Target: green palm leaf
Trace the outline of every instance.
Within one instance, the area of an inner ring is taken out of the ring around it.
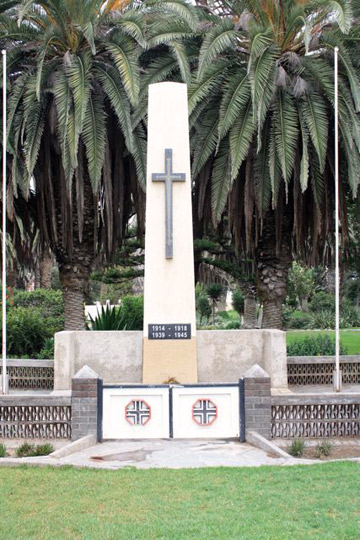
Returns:
[[[215,109],[209,109],[206,114],[202,117],[196,132],[196,137],[193,142],[194,153],[193,165],[192,169],[194,178],[197,176],[204,165],[211,155],[215,152],[218,135],[218,115]]]
[[[251,91],[248,77],[246,72],[241,71],[233,77],[226,83],[224,92],[220,107],[219,138],[222,139],[232,126],[243,109],[247,106]]]
[[[189,87],[188,94],[188,98],[189,113],[191,114],[198,103],[203,100],[209,98],[213,90],[219,88],[223,79],[226,77],[226,73],[229,63],[227,60],[219,60],[207,69],[202,78],[201,81],[194,81]]]
[[[282,174],[286,184],[289,182],[292,173],[298,140],[298,121],[297,110],[290,94],[280,89],[276,103],[274,117],[275,145],[281,168]]]
[[[137,53],[134,49],[133,41],[129,38],[124,36],[117,36],[116,41],[104,42],[104,47],[110,53],[121,76],[122,82],[129,99],[133,105],[137,105],[139,94],[139,68],[137,58]]]
[[[215,58],[224,52],[227,48],[231,48],[234,44],[238,34],[234,29],[234,24],[231,19],[223,19],[211,30],[206,33],[200,52],[199,61],[198,80],[201,80],[206,70],[213,62]]]
[[[73,156],[72,160],[75,164],[74,158],[77,154],[78,144],[80,134],[82,133],[85,113],[90,95],[91,75],[90,69],[92,56],[90,52],[85,52],[78,55],[74,55],[71,59],[71,65],[67,67],[66,72],[70,88],[72,92],[74,107],[74,146],[72,154]]]
[[[101,83],[106,94],[116,114],[123,133],[125,138],[126,145],[129,151],[132,152],[133,146],[133,136],[130,113],[130,106],[125,92],[123,88],[121,79],[117,71],[113,68],[107,69],[106,65],[104,65],[97,63],[95,72],[98,79]]]
[[[146,191],[146,159],[147,151],[146,140],[146,136],[143,128],[141,124],[138,124],[134,130],[133,135],[133,150],[132,154],[134,159],[136,168],[137,176],[143,191]]]
[[[310,93],[304,96],[299,105],[299,115],[302,115],[302,123],[307,126],[313,144],[317,152],[319,161],[320,171],[322,173],[325,167],[325,161],[327,148],[328,128],[328,119],[326,106],[324,100],[318,92],[312,90]]]
[[[89,175],[94,193],[98,188],[101,176],[105,152],[105,114],[102,97],[98,94],[92,94],[89,99],[84,121],[83,132],[83,139],[85,144]]]
[[[229,134],[229,138],[231,158],[232,167],[231,172],[231,180],[235,179],[242,163],[245,159],[249,150],[250,145],[252,141],[255,129],[254,117],[251,100],[249,98],[245,108],[245,109],[241,112],[232,127]]]
[[[61,158],[66,178],[69,179],[72,175],[72,171],[70,153],[68,143],[68,126],[70,110],[72,103],[71,91],[66,77],[63,71],[57,71],[53,87],[53,93],[55,100],[57,115],[57,128],[61,149]]]
[[[214,223],[217,223],[220,219],[225,207],[232,181],[231,180],[231,161],[228,143],[227,139],[224,139],[220,145],[218,153],[214,161],[211,180],[212,210]]]

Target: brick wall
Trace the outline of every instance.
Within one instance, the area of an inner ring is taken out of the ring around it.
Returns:
[[[100,399],[99,390],[98,377],[85,378],[75,376],[72,380],[72,416],[71,420],[72,428],[72,440],[76,440],[89,434],[94,434],[98,435],[98,399]]]
[[[255,431],[269,440],[271,436],[271,381],[270,377],[244,377],[245,391],[245,414],[246,430]]]

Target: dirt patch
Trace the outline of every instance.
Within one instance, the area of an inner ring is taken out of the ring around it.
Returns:
[[[356,458],[360,458],[360,445],[351,445],[337,446],[335,445],[332,449],[329,456],[324,456],[320,458],[316,456],[316,447],[306,448],[303,456],[301,457],[308,459],[320,459],[326,461],[326,460],[339,459]]]

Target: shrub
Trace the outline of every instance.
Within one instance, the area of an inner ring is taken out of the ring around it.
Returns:
[[[8,349],[9,354],[18,357],[36,357],[44,345],[46,339],[52,337],[54,332],[52,327],[47,325],[47,319],[43,315],[39,308],[31,308],[17,307],[9,310],[7,321]]]
[[[298,338],[292,343],[287,346],[287,352],[288,356],[333,356],[335,353],[335,341],[327,334],[320,334],[316,335],[308,336],[302,338]],[[347,350],[344,346],[340,346],[340,354],[346,354]]]
[[[313,319],[314,323],[313,327],[319,329],[330,329],[334,328],[335,324],[335,318],[334,311],[332,311],[328,309],[323,309],[313,313]]]
[[[202,325],[204,318],[207,323],[211,315],[211,306],[210,306],[208,298],[204,295],[199,295],[197,299],[197,310],[199,315],[200,321],[199,320],[201,326],[201,323]]]
[[[314,320],[313,316],[309,313],[296,310],[288,314],[286,318],[286,324],[287,328],[296,329],[308,329],[314,327]]]
[[[36,445],[25,442],[17,448],[15,452],[16,456],[20,458],[23,457],[31,457],[38,456],[47,455],[51,454],[54,450],[53,446],[49,442],[41,445]]]
[[[126,296],[122,299],[121,308],[123,313],[124,321],[127,330],[143,330],[144,304],[144,300],[143,296]]]
[[[35,450],[35,446],[36,445],[25,442],[26,443],[21,444],[15,451],[16,456],[20,458],[25,457],[32,456]]]
[[[333,294],[327,293],[323,291],[320,291],[315,294],[310,302],[309,306],[311,311],[329,310],[334,312],[335,308],[335,298]]]
[[[105,331],[124,330],[123,314],[120,307],[112,307],[108,305],[101,307],[101,310],[94,319],[90,314],[89,317],[90,323],[86,325],[88,330],[101,331]]]
[[[40,352],[36,355],[37,359],[50,359],[54,358],[54,338],[46,338],[43,347]]]
[[[314,456],[318,459],[323,458],[321,457],[326,457],[330,456],[334,446],[332,442],[330,441],[323,441],[316,446]]]
[[[296,440],[293,440],[289,448],[288,447],[288,452],[291,456],[296,457],[302,457],[304,453],[305,449],[305,443],[304,441],[299,439],[294,439]]]
[[[43,456],[51,454],[54,450],[54,448],[52,444],[48,443],[45,443],[41,445],[36,445],[35,449],[34,450],[34,456]]]
[[[239,291],[238,289],[233,291],[232,298],[232,302],[233,308],[239,315],[239,316],[243,315],[244,311],[244,298],[240,290]]]
[[[6,446],[4,444],[0,444],[0,458],[4,458],[6,455]]]
[[[87,326],[88,330],[104,331],[105,330],[142,330],[143,326],[143,297],[132,297],[128,296],[123,298],[122,305],[118,307],[102,306],[101,310],[95,318],[89,316],[90,322]]]
[[[41,308],[44,317],[62,317],[64,313],[64,305],[62,292],[58,290],[44,289],[38,289],[29,292],[27,291],[22,291],[16,290],[14,293],[14,307],[22,307]]]
[[[224,329],[229,330],[235,329],[239,329],[241,326],[241,325],[240,321],[236,321],[232,320],[225,324]]]

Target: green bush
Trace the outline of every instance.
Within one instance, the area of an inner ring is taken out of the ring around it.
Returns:
[[[225,324],[224,329],[226,330],[239,329],[241,326],[240,321],[237,321],[231,320]]]
[[[7,320],[7,330],[8,354],[17,357],[28,357],[35,358],[43,347],[46,340],[54,335],[54,326],[49,326],[46,317],[45,319],[40,308],[30,308],[18,307],[9,309]],[[2,325],[0,323],[0,330]]]
[[[126,296],[122,301],[122,305],[118,307],[102,306],[101,310],[95,318],[89,316],[90,322],[87,326],[88,330],[104,331],[107,330],[143,330],[143,296],[135,297]]]
[[[314,320],[313,316],[309,313],[296,310],[288,314],[287,315],[286,326],[290,329],[308,329],[314,327]]]
[[[321,459],[323,457],[329,457],[333,449],[334,445],[331,441],[323,441],[316,446],[314,454],[317,459]]]
[[[335,355],[335,342],[328,334],[317,334],[319,335],[307,336],[302,338],[300,337],[295,341],[287,346],[287,356],[331,356]],[[346,347],[340,346],[340,354],[346,354],[347,352]]]
[[[64,305],[62,292],[60,290],[42,289],[37,289],[31,292],[16,290],[14,292],[14,307],[22,307],[41,308],[44,317],[50,317],[54,318],[63,317],[64,313]]]
[[[37,354],[36,358],[39,359],[50,359],[54,358],[54,338],[46,338],[44,342],[43,348],[41,349],[40,353]]]
[[[322,329],[333,329],[335,325],[335,316],[334,311],[332,311],[328,309],[324,309],[317,311],[313,312],[312,317],[313,315],[313,328]]]
[[[5,445],[1,443],[0,446],[0,458],[4,458],[6,455],[6,447]]]
[[[36,456],[43,456],[51,454],[54,450],[54,448],[52,444],[48,443],[43,443],[45,444],[36,445],[34,451],[33,455]]]
[[[309,307],[312,312],[325,310],[329,310],[334,312],[335,308],[335,298],[333,294],[324,292],[325,291],[320,291],[315,294],[310,302]]]
[[[203,323],[203,319],[207,323],[211,315],[211,307],[208,299],[207,296],[203,295],[199,295],[197,298],[197,311],[199,315],[199,319],[200,325]]]
[[[288,452],[291,456],[296,457],[302,457],[304,453],[305,449],[305,443],[304,441],[299,439],[294,439],[296,440],[293,440],[289,448],[288,447]]]
[[[64,310],[63,297],[61,291],[39,289],[30,292],[14,290],[13,301],[13,305],[9,307],[7,320],[8,352],[10,356],[25,358],[27,357],[36,358],[53,358],[53,337],[55,333],[64,330]]]
[[[244,311],[244,298],[240,290],[238,289],[233,291],[232,298],[232,302],[233,308],[239,315],[239,316],[243,315]]]
[[[49,442],[41,445],[36,445],[25,442],[16,449],[15,453],[18,458],[25,457],[30,457],[47,455],[51,454],[54,450],[53,446]]]
[[[143,296],[125,296],[122,300],[121,307],[123,314],[125,323],[127,330],[143,330],[144,306],[144,301]]]

